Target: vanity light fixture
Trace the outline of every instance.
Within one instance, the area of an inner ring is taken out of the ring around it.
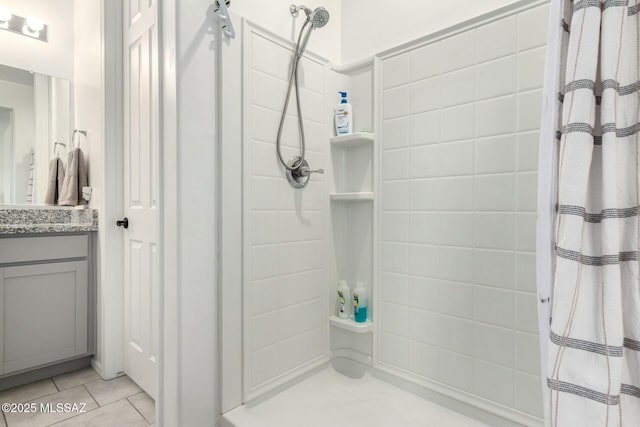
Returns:
[[[0,28],[8,29],[9,25],[9,20],[10,22],[12,18],[12,14],[10,10],[6,7],[0,6]]]
[[[26,21],[27,27],[32,31],[40,32],[44,27],[44,22],[40,19],[36,17],[32,16],[28,17],[27,17]]]
[[[0,5],[0,29],[2,29],[23,35],[46,42],[47,40],[47,25],[45,25],[42,19],[34,16],[24,17],[12,14],[12,12],[6,7]]]
[[[32,37],[39,38],[39,33],[43,30],[44,26],[44,22],[39,18],[32,16],[26,17],[26,22],[23,28],[23,33]]]

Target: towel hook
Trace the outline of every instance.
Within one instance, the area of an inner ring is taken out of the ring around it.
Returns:
[[[59,157],[58,148],[59,145],[65,147],[67,146],[67,144],[63,142],[54,142],[54,155],[57,157]]]
[[[75,141],[75,138],[76,134],[80,134],[87,138],[87,130],[85,129],[74,129],[72,136],[72,139],[71,143],[73,147],[73,145]],[[80,138],[78,138],[78,144],[77,142],[76,148],[80,148]]]
[[[228,8],[231,2],[230,0],[217,0],[214,9],[213,13],[219,18],[222,23],[222,31],[229,39],[234,39],[236,34],[230,15]]]

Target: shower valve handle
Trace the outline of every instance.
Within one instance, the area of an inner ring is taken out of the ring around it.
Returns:
[[[308,183],[310,179],[310,174],[315,173],[324,174],[324,169],[320,169],[314,170],[310,169],[308,162],[300,156],[293,156],[288,160],[286,173],[287,179],[294,188],[304,188]]]
[[[324,169],[311,170],[307,167],[303,166],[300,169],[300,175],[305,177],[308,176],[313,173],[324,174]]]

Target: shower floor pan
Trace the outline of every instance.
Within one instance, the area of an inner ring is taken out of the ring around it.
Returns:
[[[222,427],[390,427],[394,426],[413,427],[487,427],[487,425],[450,410],[376,378],[368,372],[356,379],[343,375],[335,370],[331,365],[274,396],[256,404],[243,405],[223,415]]]

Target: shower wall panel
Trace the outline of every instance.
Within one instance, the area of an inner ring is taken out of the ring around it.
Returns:
[[[381,258],[378,363],[421,381],[433,381],[529,415],[543,417],[538,348],[535,281],[536,171],[548,6],[542,4],[426,45],[422,44],[382,59],[380,80],[381,120],[381,194],[380,211]]]
[[[324,175],[313,174],[307,188],[295,189],[289,185],[276,156],[276,136],[287,87],[292,53],[290,46],[248,25],[244,42],[243,84],[244,96],[244,209],[245,377],[245,400],[250,399],[313,367],[326,360],[328,349],[328,293],[326,283],[325,241],[328,204]],[[327,167],[329,131],[325,103],[325,65],[322,61],[305,57],[302,61],[300,71],[301,98],[306,140],[306,157],[313,169]],[[298,153],[298,133],[295,97],[292,93],[283,136],[283,155],[285,160]]]

